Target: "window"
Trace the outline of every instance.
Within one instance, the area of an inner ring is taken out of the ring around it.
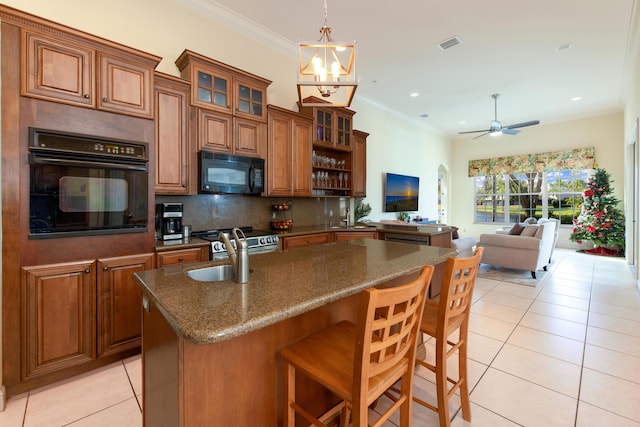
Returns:
[[[542,172],[520,173],[475,177],[475,222],[488,223],[513,223],[522,221],[529,217],[539,218],[544,217],[560,219],[561,224],[572,224],[573,218],[577,217],[580,211],[579,206],[583,199],[582,194],[586,186],[590,170],[586,169],[577,171],[567,170],[562,170]]]

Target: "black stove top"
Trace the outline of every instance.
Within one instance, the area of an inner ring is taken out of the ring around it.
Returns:
[[[222,229],[217,229],[201,231],[192,232],[191,237],[197,237],[201,239],[213,242],[219,240],[219,234],[225,232],[230,234],[233,228],[224,228]],[[254,230],[253,227],[237,227],[243,231],[246,238],[274,236],[278,234],[273,231]]]

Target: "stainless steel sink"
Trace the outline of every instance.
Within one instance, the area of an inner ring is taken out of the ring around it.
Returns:
[[[228,264],[215,266],[187,271],[187,275],[193,279],[199,281],[218,281],[233,280],[235,276],[233,266]]]

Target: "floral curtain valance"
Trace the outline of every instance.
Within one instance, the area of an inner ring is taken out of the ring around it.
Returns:
[[[469,177],[497,175],[512,173],[521,173],[542,172],[554,170],[565,170],[590,169],[595,167],[595,147],[582,148],[562,151],[538,153],[487,159],[473,160],[469,161]]]

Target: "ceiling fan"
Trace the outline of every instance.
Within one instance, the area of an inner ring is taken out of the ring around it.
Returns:
[[[493,135],[505,134],[512,135],[518,134],[520,131],[516,129],[528,126],[537,125],[541,122],[538,120],[524,122],[506,126],[502,126],[500,122],[497,119],[497,99],[500,95],[499,93],[495,93],[490,96],[494,99],[494,120],[492,121],[489,129],[481,130],[459,132],[459,134],[463,134],[484,132],[480,135],[472,139],[476,139],[488,134]]]

